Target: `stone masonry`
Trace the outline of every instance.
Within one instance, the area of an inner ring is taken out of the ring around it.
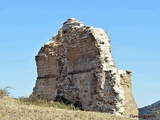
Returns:
[[[138,113],[137,106],[132,95],[131,84],[131,72],[118,70],[115,65],[111,52],[110,40],[107,34],[103,29],[99,28],[95,28],[91,26],[85,26],[85,25],[72,17],[65,22],[58,32],[58,34],[54,36],[41,48],[36,57],[37,71],[38,75],[34,89],[32,95],[37,96],[42,96],[47,99],[54,100],[58,98],[62,98],[73,104],[86,110],[105,112],[111,113],[127,117],[131,114],[137,115]]]

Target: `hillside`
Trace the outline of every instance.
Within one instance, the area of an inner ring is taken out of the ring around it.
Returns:
[[[151,105],[160,105],[160,100],[156,102]]]
[[[142,118],[139,120],[160,120],[160,101],[158,101],[148,106],[142,107],[144,108],[139,108],[139,115],[142,116],[147,116],[151,118],[143,119]]]
[[[113,115],[105,113],[87,112],[86,111],[72,110],[61,109],[53,107],[45,107],[28,104],[23,103],[18,100],[16,100],[6,96],[2,97],[4,98],[0,98],[0,120],[128,120],[130,119],[120,117]]]

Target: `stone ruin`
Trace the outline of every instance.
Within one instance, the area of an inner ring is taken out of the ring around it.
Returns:
[[[37,66],[37,71],[38,75],[34,89],[32,95],[37,96],[42,96],[47,99],[52,100],[59,100],[66,101],[82,109],[92,111],[97,111],[111,113],[127,117],[131,114],[136,115],[138,114],[137,106],[134,99],[132,95],[131,76],[131,72],[126,70],[122,71],[117,69],[112,56],[111,51],[110,40],[107,34],[103,29],[99,28],[95,28],[91,26],[85,26],[85,25],[72,17],[65,22],[58,32],[58,34],[52,37],[39,51],[37,56],[35,57]]]

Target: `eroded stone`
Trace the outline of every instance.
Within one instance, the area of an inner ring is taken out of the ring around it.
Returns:
[[[54,100],[60,99],[63,101],[67,101],[67,103],[71,103],[83,109],[88,110],[104,112],[112,113],[123,116],[128,116],[131,114],[138,114],[136,104],[132,95],[131,88],[131,71],[118,71],[114,62],[111,52],[110,40],[107,34],[103,29],[99,28],[95,28],[90,26],[86,26],[82,23],[73,18],[69,18],[63,25],[58,32],[58,34],[54,36],[41,48],[36,57],[37,71],[38,75],[35,87],[33,91],[32,95],[38,96],[42,96],[49,99]]]

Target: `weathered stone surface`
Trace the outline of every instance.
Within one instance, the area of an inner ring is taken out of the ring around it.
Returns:
[[[132,90],[131,77],[131,73],[130,71],[118,70],[119,73],[121,78],[121,84],[124,90],[125,95],[124,93],[125,100],[124,109],[125,107],[124,112],[124,116],[128,117],[129,119],[131,115],[138,115],[138,112],[136,103],[133,96],[132,95]]]
[[[107,34],[103,29],[99,28],[95,28],[90,26],[86,26],[82,23],[73,18],[70,18],[64,23],[62,27],[58,32],[58,34],[52,37],[40,50],[36,57],[37,69],[38,75],[35,87],[33,91],[32,95],[41,96],[50,99],[54,100],[61,97],[71,103],[79,106],[86,110],[98,111],[112,113],[123,116],[129,116],[129,114],[137,114],[137,107],[131,92],[131,79],[130,72],[126,71],[118,71],[114,62],[111,52],[110,40]]]

